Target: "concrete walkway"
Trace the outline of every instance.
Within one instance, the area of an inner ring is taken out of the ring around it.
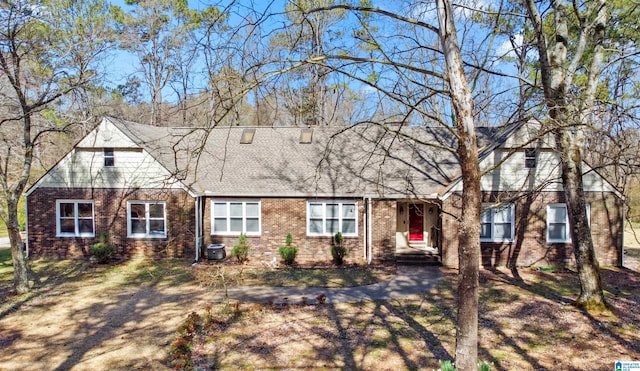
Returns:
[[[436,266],[414,266],[398,265],[396,276],[387,281],[365,286],[342,288],[308,288],[286,287],[234,287],[228,289],[228,295],[230,299],[246,302],[275,303],[287,303],[296,304],[304,302],[308,304],[314,304],[318,302],[318,297],[324,295],[327,303],[346,303],[377,300],[386,300],[424,292],[432,288],[442,277],[440,268]]]

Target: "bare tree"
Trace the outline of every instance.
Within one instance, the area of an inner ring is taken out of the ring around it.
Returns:
[[[480,186],[481,172],[479,166],[473,111],[473,103],[464,70],[457,36],[452,3],[448,0],[436,0],[439,25],[438,33],[445,59],[452,103],[456,116],[456,126],[458,134],[458,147],[457,151],[460,161],[463,186],[458,249],[459,270],[456,327],[456,367],[460,370],[475,370],[477,365],[479,273],[480,241],[480,224],[481,198]]]
[[[36,149],[47,133],[64,131],[67,127],[66,120],[53,110],[54,105],[62,105],[69,110],[73,108],[74,93],[79,92],[99,75],[94,65],[111,44],[111,31],[108,20],[108,6],[104,1],[76,2],[61,0],[49,2],[46,6],[33,6],[30,2],[14,1],[0,3],[0,76],[2,83],[0,102],[3,108],[0,123],[2,130],[2,142],[0,148],[0,179],[1,195],[0,216],[7,225],[12,248],[12,257],[14,268],[14,287],[18,293],[29,291],[27,267],[18,226],[18,201],[32,174]]]
[[[606,307],[600,276],[586,211],[586,205],[582,183],[582,166],[585,137],[584,131],[593,111],[595,94],[599,78],[604,54],[603,43],[609,12],[606,0],[598,0],[586,3],[584,7],[575,7],[572,3],[561,1],[552,1],[547,4],[540,4],[530,0],[526,0],[525,5],[535,33],[540,65],[541,80],[549,116],[547,124],[554,132],[561,162],[562,179],[566,200],[577,267],[581,285],[581,292],[575,303],[586,308],[599,309]],[[577,88],[575,79],[580,68],[587,68],[587,79],[581,96],[571,96],[571,90]],[[570,16],[574,16],[572,26],[577,27],[579,34],[577,39],[571,38],[569,32]],[[548,6],[551,11],[543,15],[538,8]],[[548,34],[548,21],[551,26],[551,34]]]

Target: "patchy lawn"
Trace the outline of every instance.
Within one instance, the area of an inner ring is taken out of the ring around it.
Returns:
[[[204,264],[198,265],[194,272],[195,277],[199,284],[203,286],[219,288],[223,286],[223,281],[229,286],[261,286],[284,287],[322,287],[329,288],[363,286],[385,281],[393,277],[395,273],[395,266],[389,265],[375,265],[369,266],[350,263],[336,268],[333,264],[321,266],[315,263],[309,263],[304,266],[290,267],[283,266],[277,269],[273,269],[252,265]]]
[[[192,266],[185,260],[134,260],[106,266],[96,266],[77,261],[32,260],[34,290],[26,295],[10,294],[11,276],[10,256],[0,251],[0,349],[0,369],[85,370],[171,369],[170,351],[181,345],[191,353],[188,359],[201,369],[437,369],[438,361],[453,358],[455,339],[455,291],[456,271],[443,270],[445,278],[430,291],[398,300],[314,306],[275,306],[234,302],[214,304],[221,295],[219,274],[223,274],[228,284],[289,285],[293,282],[306,285],[351,285],[384,279],[390,274],[389,267],[325,270],[305,269],[274,271],[247,266]],[[612,312],[599,315],[588,315],[569,304],[579,291],[575,273],[523,269],[515,274],[508,270],[483,271],[481,277],[480,358],[493,364],[493,370],[582,369],[613,369],[614,360],[640,360],[640,273],[627,269],[604,269],[602,274]],[[195,336],[187,344],[178,342],[177,329],[192,328]],[[184,321],[191,312],[192,325]]]
[[[440,360],[452,359],[455,348],[455,289],[456,271],[447,271],[445,278],[438,286],[424,295],[407,297],[401,300],[331,305],[278,307],[239,303],[225,307],[215,306],[201,312],[203,328],[195,335],[191,360],[201,369],[259,369],[270,368],[281,369],[314,368],[325,369],[437,369]],[[612,311],[606,314],[590,315],[573,307],[571,301],[578,289],[577,276],[569,272],[544,272],[525,268],[515,276],[508,270],[483,271],[480,307],[480,359],[492,364],[494,370],[586,369],[612,369],[615,360],[640,360],[640,274],[626,270],[603,270],[603,278],[607,287],[607,295]]]

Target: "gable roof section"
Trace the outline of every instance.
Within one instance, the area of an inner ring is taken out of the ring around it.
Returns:
[[[112,118],[105,118],[97,126],[77,143],[74,148],[30,187],[24,192],[27,196],[39,187],[92,188],[182,188],[194,196],[194,191],[187,187],[168,169],[159,161],[152,156],[145,145],[146,141],[153,142],[152,137],[163,137],[163,128],[154,128],[149,131],[149,126],[130,123],[125,121]],[[96,162],[101,156],[101,148],[115,148],[137,154],[135,163],[124,163],[124,167],[105,168]],[[146,127],[148,132],[141,137],[126,128],[130,126]]]
[[[207,130],[200,128],[158,128],[118,120],[118,126],[186,184],[201,194],[230,197],[267,196],[306,197],[435,197],[459,175],[458,157],[451,149],[456,145],[454,136],[447,128],[421,127],[389,127],[374,125],[358,125],[351,127],[314,127],[312,143],[301,143],[300,137],[303,127],[251,127],[255,131],[252,143],[242,143],[241,137],[248,127],[217,127]],[[480,141],[488,144],[496,129],[483,128]]]
[[[446,196],[460,181],[459,161],[455,149],[457,145],[453,130],[442,127],[419,127],[367,125],[355,125],[351,127],[314,127],[311,142],[301,142],[301,131],[308,128],[292,127],[250,127],[255,131],[251,143],[241,143],[242,134],[248,127],[184,128],[150,126],[113,118],[106,118],[100,126],[80,141],[76,148],[104,147],[141,148],[166,170],[166,177],[178,182],[193,194],[228,197],[349,197],[400,198],[414,197],[431,198]],[[502,127],[478,127],[477,134],[481,160],[512,137],[523,126],[518,124]]]

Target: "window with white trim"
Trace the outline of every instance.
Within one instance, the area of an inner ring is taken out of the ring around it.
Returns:
[[[128,237],[162,238],[166,237],[166,207],[165,202],[151,201],[129,201],[127,204],[127,231]]]
[[[514,235],[514,205],[511,204],[507,205],[497,206],[489,204],[483,204],[483,210],[481,216],[481,233],[480,238],[482,242],[508,242],[513,241]]]
[[[104,166],[107,167],[114,167],[115,165],[115,155],[114,148],[104,148]]]
[[[57,236],[66,237],[95,237],[94,224],[94,202],[91,200],[56,200],[56,230]]]
[[[557,242],[566,243],[571,242],[570,227],[566,204],[551,204],[547,206],[547,242]],[[585,204],[588,225],[590,225],[590,204]]]
[[[212,234],[216,234],[239,235],[243,233],[247,235],[261,235],[261,202],[253,200],[212,200],[212,208],[211,228]]]
[[[530,169],[536,168],[537,164],[537,149],[535,148],[525,148],[525,168]]]
[[[357,236],[357,202],[343,201],[309,201],[307,204],[307,234],[313,236],[332,236],[339,231],[345,236]]]

